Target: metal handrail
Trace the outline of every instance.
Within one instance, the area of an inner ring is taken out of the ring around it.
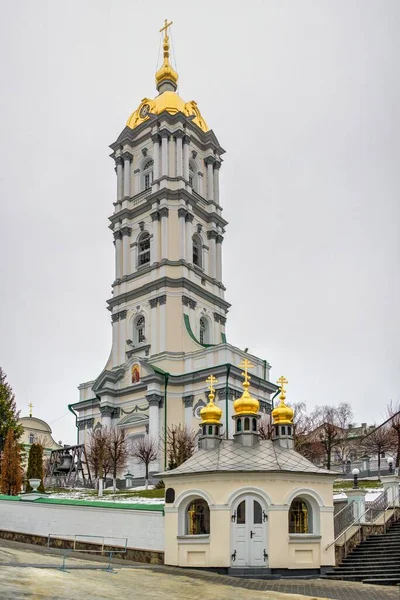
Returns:
[[[325,550],[327,550],[333,545],[337,542],[337,540],[347,533],[352,527],[356,526],[357,522],[359,521],[371,511],[377,510],[370,506],[367,510],[358,517],[343,531],[338,535],[335,538],[331,543],[326,546]],[[400,497],[399,494],[399,489],[397,492],[393,500],[385,506],[385,508],[380,512],[384,514],[384,526],[385,524],[385,513],[390,507],[389,505],[393,503],[394,504],[393,508],[396,509],[396,500],[398,501]],[[371,519],[371,523],[381,515],[377,515],[375,519]],[[383,495],[386,494],[386,491],[381,494]],[[345,541],[346,544],[346,538]]]
[[[348,520],[353,517],[353,506],[354,501],[352,501],[345,505],[339,512],[334,515],[334,534],[337,536],[343,532],[347,525]],[[350,513],[349,515],[344,514],[346,511]],[[344,520],[344,524],[340,522]],[[342,527],[341,531],[338,527]]]
[[[109,572],[113,571],[111,564],[113,555],[121,553],[126,554],[127,552],[127,546],[128,538],[105,536],[100,536],[85,534],[77,534],[73,535],[65,534],[53,534],[49,533],[48,536],[47,547],[50,548],[50,542],[52,538],[59,539],[63,539],[66,541],[72,541],[65,538],[73,538],[73,547],[65,550],[67,551],[62,556],[62,564],[60,568],[61,571],[66,571],[66,560],[68,556],[74,552],[103,554],[102,553],[108,554],[109,560],[107,568],[105,570]],[[76,544],[80,541],[76,538],[83,538],[81,543],[90,538],[94,538],[102,540],[101,547],[98,549],[89,550],[76,548]],[[119,547],[115,544],[110,544],[105,541],[106,539],[113,540],[124,540],[125,542],[124,546]],[[107,546],[118,548],[117,550],[104,549]]]

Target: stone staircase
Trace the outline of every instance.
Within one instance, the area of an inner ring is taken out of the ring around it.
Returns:
[[[356,548],[345,558],[340,566],[335,568],[331,571],[327,571],[324,576],[325,579],[331,579],[353,581],[379,585],[395,585],[400,584],[400,521],[394,523],[386,534],[378,535],[371,535]]]

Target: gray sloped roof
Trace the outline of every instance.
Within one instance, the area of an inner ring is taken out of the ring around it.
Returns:
[[[222,440],[216,449],[202,450],[195,451],[194,455],[177,468],[159,475],[177,475],[194,473],[217,472],[241,472],[245,471],[252,472],[304,472],[329,475],[338,474],[315,465],[293,449],[285,449],[270,440],[260,440],[259,445],[252,447],[243,446],[239,443],[232,440]]]

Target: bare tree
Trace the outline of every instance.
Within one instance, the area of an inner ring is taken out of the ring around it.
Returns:
[[[395,404],[391,401],[388,405],[387,410],[388,416],[390,420],[390,426],[394,433],[396,453],[396,459],[395,466],[400,468],[400,403],[398,400]]]
[[[272,435],[272,423],[271,414],[263,414],[259,422],[259,426],[258,428],[260,439],[265,440],[271,439]]]
[[[381,455],[383,452],[392,451],[395,446],[396,448],[396,441],[394,432],[389,423],[384,423],[384,424],[376,428],[364,437],[361,443],[361,446],[364,452],[368,454],[376,454],[378,458],[378,477],[380,477],[381,459]]]
[[[331,468],[332,456],[333,449],[337,446],[341,459],[342,464],[349,447],[349,426],[352,415],[352,411],[350,405],[346,403],[342,403],[337,407],[326,405],[315,408],[311,415],[311,421],[315,424],[315,429],[311,436],[314,441],[319,441],[325,453],[327,470]]]
[[[110,470],[111,464],[108,445],[109,436],[109,432],[106,426],[98,429],[94,430],[89,433],[89,441],[86,448],[87,459],[90,467],[98,483],[98,494],[101,498],[103,494],[103,479]]]
[[[129,455],[129,451],[127,441],[124,430],[115,428],[112,428],[109,432],[107,443],[108,455],[110,459],[112,475],[113,477],[113,486],[114,494],[116,491],[116,481],[118,472],[125,468]]]
[[[148,435],[141,437],[134,441],[131,447],[130,453],[132,457],[145,466],[145,489],[148,489],[149,470],[149,466],[153,461],[157,459],[158,453],[158,441]]]
[[[185,425],[180,424],[168,427],[167,432],[167,449],[168,469],[175,469],[193,455],[195,448],[195,441],[196,435],[194,431],[190,429]]]

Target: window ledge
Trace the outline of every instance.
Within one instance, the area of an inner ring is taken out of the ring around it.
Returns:
[[[320,542],[322,536],[317,534],[289,534],[289,543],[307,543]]]
[[[200,534],[198,535],[181,535],[177,536],[178,545],[179,544],[209,544],[210,542],[210,535],[208,534]]]

